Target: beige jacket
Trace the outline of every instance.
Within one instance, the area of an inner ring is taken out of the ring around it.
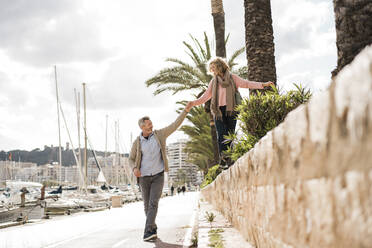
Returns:
[[[168,172],[168,162],[166,154],[166,141],[167,137],[177,130],[177,128],[181,125],[187,114],[188,113],[184,110],[173,123],[166,127],[158,130],[153,131],[155,137],[159,144],[160,145],[162,158],[164,162],[165,172]],[[134,142],[132,146],[131,151],[129,157],[129,164],[132,169],[136,168],[140,169],[141,165],[141,161],[142,155],[140,143],[140,136],[138,136]]]

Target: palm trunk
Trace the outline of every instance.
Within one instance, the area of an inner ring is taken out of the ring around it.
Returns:
[[[249,80],[263,82],[269,81],[276,82],[276,71],[274,51],[274,41],[273,32],[270,0],[263,0],[259,1],[255,0],[244,0],[245,12],[245,24],[246,52],[248,64],[248,76]],[[252,94],[256,92],[251,90]]]
[[[225,19],[222,0],[211,0],[212,13],[214,24],[215,35],[216,41],[216,56],[224,58],[226,57],[225,36]]]
[[[216,44],[216,56],[224,58],[226,57],[225,36],[225,19],[223,7],[223,0],[211,0],[212,15],[213,17],[215,34]],[[214,120],[212,115],[209,110],[211,133],[213,143],[214,155],[214,160],[211,165],[212,166],[219,162],[219,156],[218,147],[217,134]]]
[[[348,0],[333,0],[335,17],[336,35],[337,54],[338,58],[337,63],[337,68],[332,73],[332,77],[336,76],[343,67],[350,63],[359,52],[366,46],[372,43],[372,4],[371,0],[356,0],[352,1]]]

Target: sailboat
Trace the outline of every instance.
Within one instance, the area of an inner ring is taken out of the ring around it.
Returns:
[[[40,194],[40,190],[43,185],[39,183],[33,182],[15,181],[7,180],[5,190],[6,196],[1,198],[0,213],[0,223],[15,221],[21,216],[28,218],[29,215],[37,216],[37,218],[41,218],[42,212],[40,206],[36,203]],[[23,206],[21,200],[21,194],[25,194],[25,202]]]

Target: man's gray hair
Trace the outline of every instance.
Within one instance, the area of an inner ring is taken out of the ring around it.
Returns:
[[[143,117],[138,120],[138,124],[140,128],[142,125],[144,125],[144,124],[146,120],[150,120],[151,119],[147,116],[145,116]]]

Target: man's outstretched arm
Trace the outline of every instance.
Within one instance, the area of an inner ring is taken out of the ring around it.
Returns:
[[[174,122],[168,126],[159,130],[160,133],[166,137],[167,137],[171,134],[176,131],[179,126],[181,125],[187,114],[190,110],[192,106],[190,102],[189,101],[185,108],[180,114]]]

